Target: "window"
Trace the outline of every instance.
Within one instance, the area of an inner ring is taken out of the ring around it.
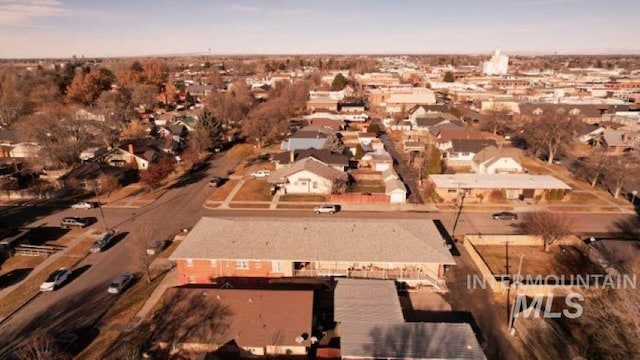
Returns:
[[[282,272],[281,267],[281,265],[279,261],[272,261],[272,272],[273,272],[277,273]]]
[[[217,266],[217,261],[215,260],[210,260],[210,267],[212,267],[212,268]]]
[[[254,268],[259,269],[261,268],[261,261],[254,261]]]
[[[315,181],[313,183],[313,189],[317,189],[318,187],[318,183],[319,182]]]
[[[189,267],[193,267],[193,259],[186,259],[186,266]]]
[[[236,263],[236,269],[249,269],[249,262],[246,260],[237,260]]]
[[[457,191],[457,189],[448,189],[447,192],[450,193],[456,193]]]

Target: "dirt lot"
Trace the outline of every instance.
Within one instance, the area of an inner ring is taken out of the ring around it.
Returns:
[[[492,272],[497,275],[515,274],[518,269],[520,254],[524,255],[522,267],[522,275],[525,276],[569,275],[576,274],[584,275],[598,273],[602,273],[602,271],[598,266],[594,264],[576,248],[572,246],[558,245],[552,245],[549,253],[544,252],[543,246],[511,246],[507,247],[502,245],[478,245],[476,248]],[[506,255],[508,251],[508,262]]]
[[[240,189],[239,191],[232,200],[233,202],[250,201],[271,201],[270,184],[266,180],[262,179],[248,179]]]

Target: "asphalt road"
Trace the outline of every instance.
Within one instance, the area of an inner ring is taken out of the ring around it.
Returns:
[[[63,333],[70,330],[91,329],[104,313],[115,302],[115,297],[106,292],[107,285],[114,276],[123,271],[139,271],[136,246],[129,240],[148,224],[153,239],[166,239],[181,228],[193,226],[202,216],[235,217],[306,217],[329,216],[337,218],[366,218],[371,219],[398,218],[439,219],[450,233],[455,226],[455,235],[467,233],[518,233],[517,223],[491,220],[489,213],[471,212],[461,214],[457,223],[455,213],[379,212],[343,212],[332,215],[316,215],[312,211],[224,210],[208,210],[202,207],[210,190],[206,180],[211,176],[226,176],[227,171],[235,167],[236,162],[224,154],[219,154],[202,173],[194,174],[183,183],[170,190],[153,204],[139,209],[117,208],[104,208],[107,225],[116,229],[122,238],[114,246],[102,253],[88,255],[77,267],[79,274],[57,291],[39,295],[13,317],[0,326],[0,358],[5,358],[14,345],[26,338],[35,330],[44,330],[54,333]],[[37,207],[0,208],[0,227],[28,226],[33,227],[41,225],[57,226],[62,217],[71,215],[100,217],[99,210],[79,210]],[[573,214],[571,220],[573,230],[579,234],[617,232],[617,222],[631,221],[634,217],[629,215]],[[104,226],[100,220],[93,227]]]

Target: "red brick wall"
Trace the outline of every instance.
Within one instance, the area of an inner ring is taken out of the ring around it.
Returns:
[[[270,261],[248,261],[248,269],[240,269],[236,268],[236,261],[222,260],[218,260],[213,263],[209,260],[193,259],[189,265],[187,259],[180,259],[176,261],[176,266],[178,281],[181,284],[195,283],[200,284],[211,284],[213,279],[220,277],[240,277],[263,278],[275,278],[283,276],[278,273],[271,273],[272,266]]]

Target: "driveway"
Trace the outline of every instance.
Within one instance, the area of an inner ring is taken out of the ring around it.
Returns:
[[[420,194],[418,183],[417,181],[418,175],[403,158],[400,153],[396,148],[394,142],[389,138],[387,134],[383,134],[380,138],[384,144],[385,148],[389,153],[397,164],[396,169],[397,172],[406,186],[409,192],[408,201],[412,203],[423,204],[424,202]]]

